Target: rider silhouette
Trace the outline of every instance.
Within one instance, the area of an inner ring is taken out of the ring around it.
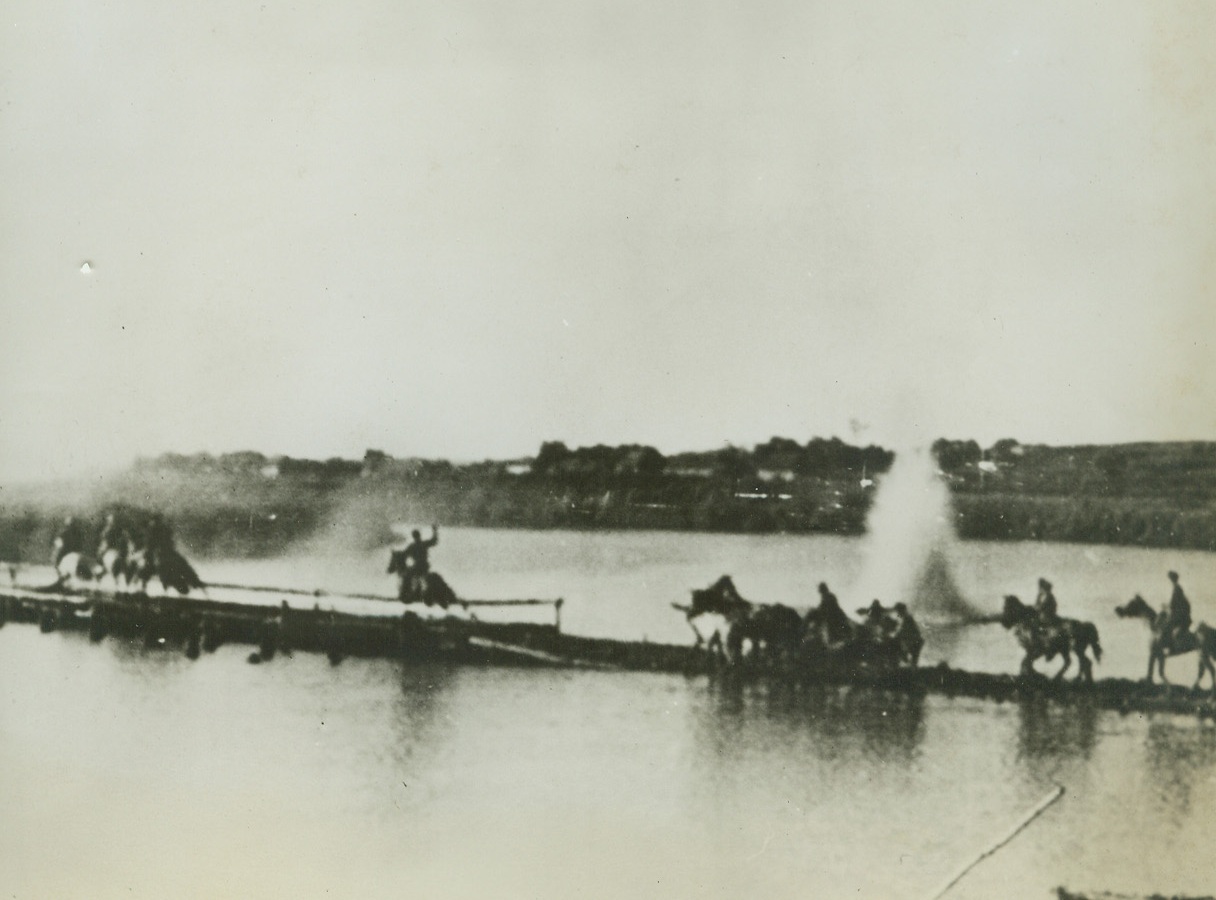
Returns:
[[[1167,633],[1169,642],[1173,643],[1176,639],[1189,630],[1191,623],[1191,605],[1179,582],[1179,574],[1174,571],[1168,571],[1168,577],[1174,586],[1168,605],[1168,629]]]
[[[403,594],[415,600],[421,600],[425,592],[429,570],[429,549],[435,546],[438,542],[437,526],[431,525],[432,536],[427,540],[423,540],[420,530],[412,530],[412,541],[403,551],[404,570],[403,575]]]
[[[818,585],[820,601],[818,606],[808,611],[804,620],[804,624],[809,625],[816,622],[827,629],[829,633],[837,634],[848,629],[850,620],[840,605],[837,597],[831,592],[826,583],[822,582]]]
[[[53,547],[53,565],[57,567],[64,557],[71,553],[85,552],[85,530],[83,524],[73,516],[65,517],[63,527],[55,539]]]
[[[98,559],[102,559],[109,550],[116,550],[124,554],[127,550],[128,536],[123,526],[118,521],[114,512],[110,512],[106,516],[103,528],[100,534],[97,552]]]
[[[873,641],[878,644],[890,637],[895,628],[895,623],[878,599],[874,599],[869,607],[864,610],[865,617],[863,624]]]
[[[1040,578],[1038,583],[1039,589],[1035,604],[1035,608],[1038,613],[1041,624],[1049,627],[1059,622],[1058,605],[1053,593],[1051,583],[1044,578]]]

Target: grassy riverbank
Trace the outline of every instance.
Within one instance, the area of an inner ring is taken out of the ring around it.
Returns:
[[[644,529],[861,534],[875,493],[895,455],[879,447],[854,447],[837,440],[815,439],[803,445],[776,437],[752,449],[733,448],[665,457],[652,448],[635,446],[570,449],[559,443],[545,443],[534,458],[456,465],[442,461],[396,459],[372,450],[361,460],[301,460],[250,453],[162,457],[141,461],[127,470],[91,480],[4,488],[0,494],[0,559],[44,561],[59,522],[70,513],[99,526],[105,509],[121,503],[165,512],[188,551],[199,556],[272,556],[314,541],[351,549],[380,546],[393,538],[389,525],[400,521],[488,527]],[[1054,448],[1002,441],[986,450],[971,442],[939,441],[933,449],[952,493],[958,533],[968,539],[1069,541],[1216,550],[1216,443],[1186,443]]]

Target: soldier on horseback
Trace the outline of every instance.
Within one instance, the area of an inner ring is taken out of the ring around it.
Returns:
[[[900,649],[901,661],[910,665],[914,668],[918,665],[920,653],[924,645],[924,639],[918,626],[904,602],[897,602],[893,609],[895,624],[890,636]]]
[[[820,599],[818,606],[809,609],[803,618],[803,642],[830,652],[836,652],[854,641],[856,624],[852,621],[841,607],[838,599],[825,582],[818,584]]]
[[[1190,603],[1179,583],[1179,574],[1174,571],[1168,571],[1168,577],[1174,587],[1168,604],[1167,639],[1171,645],[1182,635],[1190,630],[1192,619]]]
[[[1049,581],[1041,577],[1038,582],[1039,590],[1035,603],[1035,609],[1038,614],[1040,623],[1045,627],[1055,627],[1060,621],[1057,602],[1052,591],[1052,586]]]
[[[171,526],[163,515],[155,511],[149,518],[146,534],[146,547],[156,560],[175,552],[175,542]]]
[[[864,614],[863,626],[870,640],[876,644],[884,644],[891,636],[895,627],[895,623],[888,610],[884,608],[878,599],[874,599],[870,606],[858,611]]]
[[[399,599],[405,602],[417,602],[423,600],[426,590],[430,570],[429,561],[429,550],[438,543],[437,526],[432,525],[430,538],[424,541],[418,529],[412,530],[412,541],[405,549],[394,555],[394,560],[390,562],[390,571],[396,571],[400,577]]]
[[[840,606],[838,599],[825,582],[819,582],[818,589],[820,600],[818,607],[808,613],[808,618],[813,614],[815,619],[832,628],[839,628],[849,623],[848,616]]]
[[[128,537],[122,525],[118,523],[114,512],[109,512],[106,516],[100,536],[97,551],[98,558],[102,559],[108,551],[115,550],[126,553]]]
[[[57,568],[65,556],[72,553],[84,553],[86,537],[84,525],[72,515],[65,517],[63,527],[56,537],[53,546],[53,565]]]

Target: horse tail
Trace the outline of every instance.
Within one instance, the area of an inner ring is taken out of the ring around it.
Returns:
[[[1093,649],[1095,660],[1100,662],[1102,658],[1102,648],[1099,641],[1099,634],[1096,626],[1092,623],[1086,623],[1087,627],[1087,637]]]
[[[452,588],[439,573],[432,572],[427,574],[427,592],[443,609],[447,609],[450,605],[459,603],[459,599]]]

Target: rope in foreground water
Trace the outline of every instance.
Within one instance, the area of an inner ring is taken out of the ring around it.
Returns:
[[[947,882],[928,898],[928,900],[939,900],[959,882],[977,865],[1007,844],[1061,797],[1065,792],[1063,785],[1057,785],[1054,789],[1026,814],[1008,831],[958,870]]]

